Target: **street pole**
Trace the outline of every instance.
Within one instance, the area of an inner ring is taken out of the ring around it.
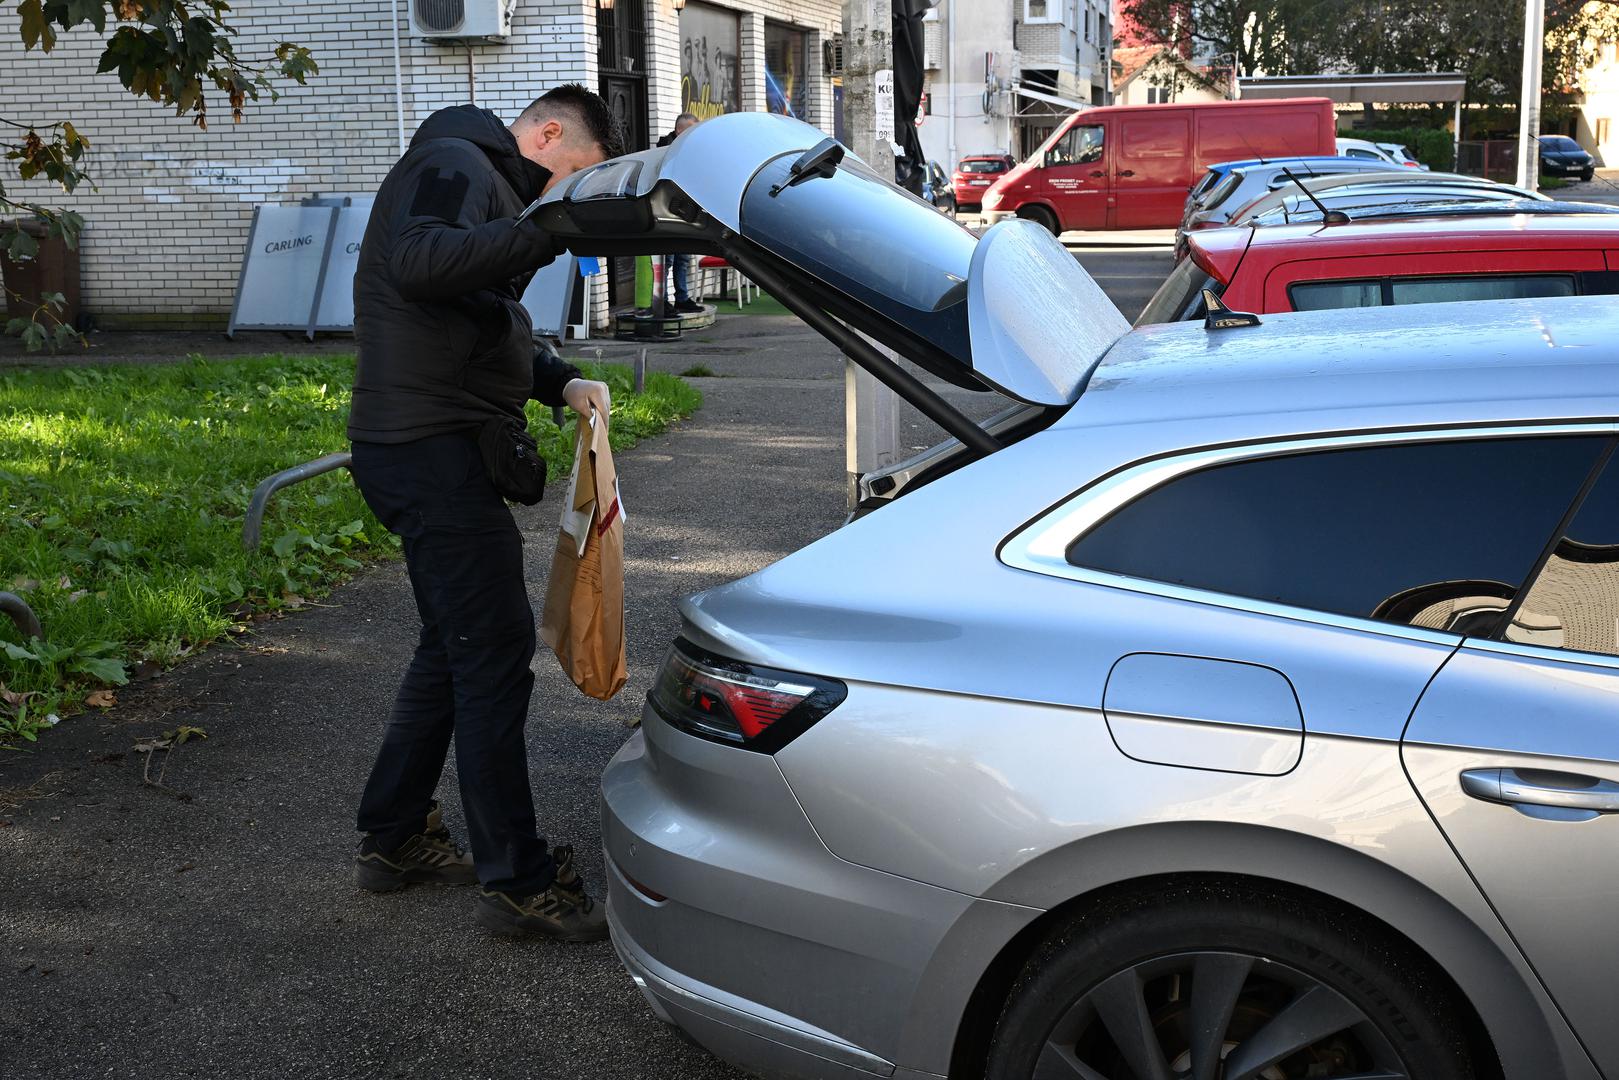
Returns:
[[[1540,121],[1544,20],[1544,0],[1526,0],[1524,57],[1517,181],[1518,186],[1531,190],[1538,190],[1538,140]]]
[[[843,13],[845,45],[843,78],[845,126],[851,149],[879,176],[891,180],[894,174],[893,140],[895,120],[893,93],[892,30],[892,0],[844,0]],[[859,499],[858,481],[862,474],[898,461],[898,400],[894,392],[852,361],[845,360],[847,506],[853,512]]]

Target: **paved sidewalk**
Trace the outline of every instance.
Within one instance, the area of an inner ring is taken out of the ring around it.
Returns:
[[[494,941],[472,926],[470,890],[420,887],[381,897],[360,893],[350,882],[354,807],[416,625],[401,563],[374,568],[312,610],[270,622],[155,681],[122,693],[117,708],[68,720],[34,753],[0,755],[0,1072],[9,1080],[145,1076],[499,1078],[731,1077],[737,1075],[656,1022],[608,947]],[[541,648],[529,746],[539,819],[552,839],[575,843],[588,882],[602,883],[596,779],[623,740],[678,622],[677,597],[756,570],[837,527],[843,518],[842,362],[822,340],[789,317],[726,318],[713,331],[653,349],[652,367],[677,373],[699,362],[723,377],[695,379],[706,400],[696,417],[622,455],[619,465],[628,517],[626,557],[630,684],[611,704],[583,699]],[[143,786],[136,741],[182,723],[205,728],[209,739],[185,744],[169,759],[165,781],[181,799]],[[559,511],[553,501],[521,512],[533,602],[540,603]],[[464,837],[452,765],[442,786],[449,823]],[[905,445],[933,442],[930,424],[908,413]],[[995,408],[990,396],[954,393],[980,415]]]
[[[1597,170],[1591,181],[1572,181],[1567,186],[1543,192],[1557,201],[1580,201],[1619,205],[1619,168],[1603,168]]]

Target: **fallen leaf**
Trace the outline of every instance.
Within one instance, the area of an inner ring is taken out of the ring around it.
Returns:
[[[66,599],[70,602],[75,603],[80,601],[89,595],[89,590],[81,588],[74,591],[69,594]]]
[[[0,701],[13,708],[19,707],[38,692],[19,692],[7,690],[4,685],[0,683]]]
[[[73,581],[66,575],[61,575],[58,580],[57,584],[60,589],[69,590],[73,587]]]
[[[300,595],[292,593],[284,593],[282,597],[283,602],[288,608],[297,609],[302,607],[306,601]]]
[[[38,589],[40,584],[38,580],[25,577],[26,576],[17,576],[11,583],[11,587],[18,592],[23,592],[32,591]]]
[[[178,746],[193,738],[206,740],[208,735],[204,728],[186,725],[182,725],[170,731],[165,732],[162,737],[165,744],[172,746]]]
[[[93,707],[104,708],[109,708],[116,704],[116,696],[111,690],[97,690],[86,696],[86,704]]]
[[[176,868],[176,873],[183,873],[195,869],[194,863],[188,862]]]

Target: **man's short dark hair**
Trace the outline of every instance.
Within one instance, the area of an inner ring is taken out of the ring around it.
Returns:
[[[699,117],[693,113],[687,112],[682,112],[676,118],[675,123],[677,127],[683,121],[689,121],[693,124],[699,123]]]
[[[580,124],[609,159],[626,153],[623,131],[602,97],[577,83],[569,83],[557,86],[539,97],[524,110],[521,117],[532,122],[547,119],[559,112],[563,112]]]

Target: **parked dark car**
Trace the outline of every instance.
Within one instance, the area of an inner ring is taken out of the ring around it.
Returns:
[[[1014,159],[1008,154],[970,155],[963,158],[952,175],[952,189],[959,207],[976,207],[980,205],[984,192],[991,184],[1015,165]]]
[[[1592,155],[1586,151],[1572,138],[1560,135],[1545,135],[1539,137],[1540,171],[1543,175],[1558,177],[1578,176],[1582,180],[1590,180],[1594,177],[1595,161]]]

